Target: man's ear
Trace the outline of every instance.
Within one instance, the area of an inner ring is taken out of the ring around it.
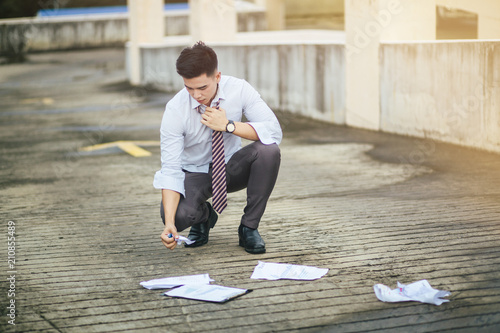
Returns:
[[[216,77],[216,82],[219,83],[221,79],[221,72],[217,72]]]

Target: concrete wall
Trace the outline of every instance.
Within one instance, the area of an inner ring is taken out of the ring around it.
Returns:
[[[380,47],[381,71],[380,84],[381,106],[381,130],[389,132],[436,139],[457,144],[500,152],[500,41],[463,41],[461,42],[406,42],[382,43]]]
[[[27,52],[96,47],[123,46],[128,39],[128,14],[113,14],[101,15],[70,16],[66,17],[13,19],[0,20],[0,55],[5,54],[13,49],[19,50],[24,48]],[[245,7],[237,10],[238,20],[238,31],[257,31],[266,29],[265,10],[252,10]],[[189,33],[188,18],[189,14],[188,10],[165,12],[165,36],[185,35]]]
[[[288,111],[311,117],[315,119],[341,124],[345,124],[345,48],[343,43],[334,43],[330,41],[300,40],[300,32],[289,33],[282,35],[280,42],[263,42],[264,38],[254,38],[258,41],[253,42],[251,37],[232,45],[216,44],[210,44],[218,54],[220,69],[223,74],[232,75],[245,79],[257,89],[265,101],[276,111]],[[149,84],[168,91],[177,91],[183,88],[183,82],[176,72],[175,67],[175,62],[180,52],[188,43],[181,40],[176,44],[174,39],[170,39],[168,45],[143,47],[141,55],[143,62],[142,71],[143,75],[142,84]],[[289,42],[285,41],[287,35],[298,39]]]
[[[461,145],[500,152],[500,41],[466,41],[460,42],[442,41],[386,42],[380,43],[380,131],[429,138]],[[231,44],[212,45],[218,54],[222,73],[245,78],[259,91],[266,102],[276,111],[289,111],[313,118],[338,124],[346,124],[345,42],[319,41],[301,39],[300,32],[293,32],[294,41],[288,39],[283,31],[282,37],[276,36],[280,42],[266,41],[257,37]],[[189,44],[189,40],[170,38],[168,45],[142,48],[143,66],[142,84],[150,84],[169,91],[177,91],[183,88],[182,80],[175,71],[175,61],[183,48]]]
[[[113,18],[88,18],[84,17],[67,19],[55,18],[49,20],[44,18],[40,19],[22,19],[0,20],[0,54],[3,54],[12,48],[19,49],[18,44],[23,41],[26,45],[25,51],[41,51],[104,46],[102,47],[121,45],[128,39],[127,18],[113,15]]]

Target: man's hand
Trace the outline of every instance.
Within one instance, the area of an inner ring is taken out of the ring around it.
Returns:
[[[205,125],[211,129],[215,131],[219,131],[224,132],[226,131],[226,126],[228,122],[225,110],[221,108],[216,109],[211,107],[207,107],[204,113],[201,115],[202,117],[201,123]]]
[[[177,245],[177,240],[178,236],[176,227],[173,225],[166,225],[160,237],[161,237],[162,242],[168,249],[173,250]],[[169,234],[173,235],[172,236],[168,237]]]

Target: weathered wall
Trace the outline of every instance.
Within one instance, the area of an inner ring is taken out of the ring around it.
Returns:
[[[486,41],[384,41],[380,43],[379,110],[379,129],[386,132],[429,138],[461,145],[500,152],[500,40]],[[289,111],[313,118],[338,124],[346,124],[346,65],[345,40],[331,32],[309,31],[283,31],[274,33],[253,33],[239,34],[238,42],[212,45],[218,54],[222,73],[245,78],[258,90],[266,101],[274,110]],[[142,84],[150,84],[173,93],[183,88],[182,80],[175,71],[175,62],[181,50],[190,43],[189,37],[168,37],[162,46],[142,46]]]
[[[0,55],[4,54],[13,49],[18,50],[25,48],[26,52],[97,47],[122,46],[128,39],[128,18],[127,14],[93,15],[46,18],[33,18],[0,20]],[[188,18],[188,10],[165,12],[165,36],[187,35],[189,31]],[[263,10],[253,11],[245,8],[238,11],[238,31],[257,31],[266,29],[265,14]]]
[[[26,45],[26,51],[42,51],[96,47],[123,46],[128,39],[128,19],[126,14],[113,14],[109,15],[76,16],[68,17],[44,18],[0,20],[0,54],[4,54],[8,50],[19,47],[16,44],[23,40]],[[166,17],[166,21],[169,22],[168,27],[165,32],[170,34],[179,32],[180,34],[184,32],[181,27],[185,22],[179,22],[179,18],[175,16],[171,18]]]
[[[500,152],[500,41],[464,41],[454,42],[382,43],[380,47],[381,71],[380,81],[381,109],[381,130],[389,132],[436,139],[448,142]]]
[[[322,42],[318,41],[295,40],[291,42],[242,42],[231,45],[212,45],[218,55],[221,73],[244,78],[258,90],[265,101],[275,110],[284,110],[293,112],[316,119],[341,124],[345,124],[345,60],[343,43]],[[182,80],[175,71],[175,61],[185,44],[172,45],[172,43],[161,47],[142,47],[142,61],[143,84],[151,84],[168,91],[176,91],[183,88]]]

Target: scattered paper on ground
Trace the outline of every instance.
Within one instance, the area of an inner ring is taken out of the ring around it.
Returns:
[[[259,261],[251,277],[253,279],[260,279],[275,280],[282,279],[305,280],[313,280],[318,279],[324,276],[329,270],[325,268],[320,268],[309,266],[298,265],[278,263],[272,263]]]
[[[213,302],[224,302],[249,292],[249,290],[222,286],[216,285],[185,285],[164,293],[164,295],[174,297],[179,297],[197,300]]]
[[[449,299],[440,299],[449,295],[452,294],[448,291],[433,289],[427,280],[421,280],[407,285],[397,282],[398,288],[392,290],[387,286],[380,284],[374,285],[374,290],[378,299],[384,302],[392,302],[415,301],[432,304],[440,305],[444,302],[449,302]]]
[[[200,285],[208,284],[212,281],[209,276],[209,274],[200,274],[198,275],[194,275],[175,277],[169,277],[140,282],[143,287],[149,289],[167,289],[189,284],[195,284]]]
[[[196,241],[191,240],[186,237],[182,236],[179,235],[178,239],[177,240],[178,245],[182,245],[182,242],[184,242],[188,245],[190,245],[194,243]]]

